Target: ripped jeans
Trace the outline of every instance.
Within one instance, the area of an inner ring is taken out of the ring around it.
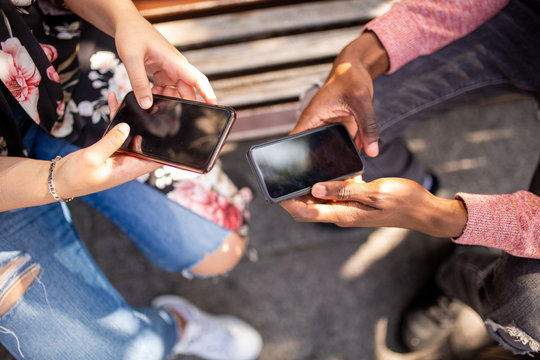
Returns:
[[[109,282],[91,257],[71,221],[66,204],[55,203],[43,206],[0,212],[0,341],[16,359],[79,359],[100,360],[139,359],[143,360],[166,359],[176,341],[177,333],[172,316],[166,311],[150,308],[135,309],[128,304]],[[136,180],[108,190],[80,198],[101,212],[127,234],[145,255],[157,265],[166,270],[175,272],[189,269],[221,245],[230,232],[171,201],[158,191]],[[25,144],[32,158],[49,160],[76,150],[74,146],[48,136],[34,124],[24,137]]]
[[[540,260],[515,257],[507,254],[502,254],[479,247],[461,246],[440,268],[437,275],[437,282],[446,295],[459,299],[476,311],[482,318],[490,335],[505,348],[517,354],[527,354],[540,353]]]

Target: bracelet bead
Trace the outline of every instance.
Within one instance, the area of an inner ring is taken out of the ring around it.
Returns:
[[[72,198],[74,197],[66,199],[60,198],[56,192],[54,185],[53,178],[53,172],[57,161],[61,160],[61,156],[56,156],[55,158],[51,160],[51,163],[49,168],[48,183],[48,187],[49,191],[52,196],[56,201],[67,202],[68,202],[74,199]]]

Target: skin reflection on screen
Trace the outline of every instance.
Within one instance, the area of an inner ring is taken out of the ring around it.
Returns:
[[[165,160],[170,160],[195,167],[202,167],[209,161],[214,150],[219,142],[220,136],[227,123],[228,113],[219,109],[215,109],[204,107],[157,98],[151,108],[145,111],[139,107],[134,97],[126,98],[125,106],[114,121],[126,121],[131,127],[130,135],[122,148],[142,154],[150,155]]]
[[[356,149],[351,141],[343,141],[348,139],[348,135],[344,133],[345,129],[341,128],[330,128],[325,131],[312,133],[310,136],[293,138],[285,141],[273,143],[262,150],[257,151],[253,154],[265,181],[268,192],[272,198],[278,198],[284,195],[302,190],[310,187],[317,182],[330,180],[361,171],[362,165],[358,157]]]

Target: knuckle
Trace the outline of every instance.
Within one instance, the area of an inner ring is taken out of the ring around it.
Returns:
[[[352,195],[352,191],[351,190],[348,186],[343,186],[339,188],[337,192],[337,196],[338,200],[346,200],[350,199]]]

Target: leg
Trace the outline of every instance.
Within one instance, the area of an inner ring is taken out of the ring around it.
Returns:
[[[402,140],[398,140],[406,127],[416,121],[427,119],[438,113],[466,103],[511,91],[536,92],[540,87],[540,76],[534,65],[540,57],[540,39],[537,35],[540,30],[539,15],[538,9],[531,8],[527,1],[511,1],[509,5],[497,15],[475,31],[430,55],[421,57],[411,62],[395,73],[375,79],[373,104],[380,130],[381,143],[379,156],[375,158],[364,156],[365,168],[364,179],[369,180],[386,176],[401,176],[421,182],[426,170],[410,153]]]
[[[0,298],[3,306],[0,321],[0,338],[5,347],[17,358],[70,359],[164,359],[170,352],[176,340],[176,327],[169,312],[152,309],[137,310],[130,308],[98,269],[80,240],[60,204],[55,204],[0,213]]]
[[[190,269],[202,275],[216,275],[229,270],[240,261],[246,242],[236,234],[204,218],[168,199],[164,194],[153,188],[137,181],[132,181],[109,190],[85,196],[81,199],[102,213],[128,235],[147,257],[157,265],[169,271],[174,272]],[[50,159],[58,154],[64,155],[78,149],[75,146],[47,136],[34,126],[29,132],[35,134],[34,146],[29,149],[36,158]]]
[[[442,267],[438,274],[438,283],[447,295],[459,299],[474,309],[483,319],[489,332],[501,345],[517,354],[531,354],[540,352],[540,305],[538,301],[540,294],[540,260],[514,257],[507,254],[502,255],[481,249],[459,251],[447,262]]]

